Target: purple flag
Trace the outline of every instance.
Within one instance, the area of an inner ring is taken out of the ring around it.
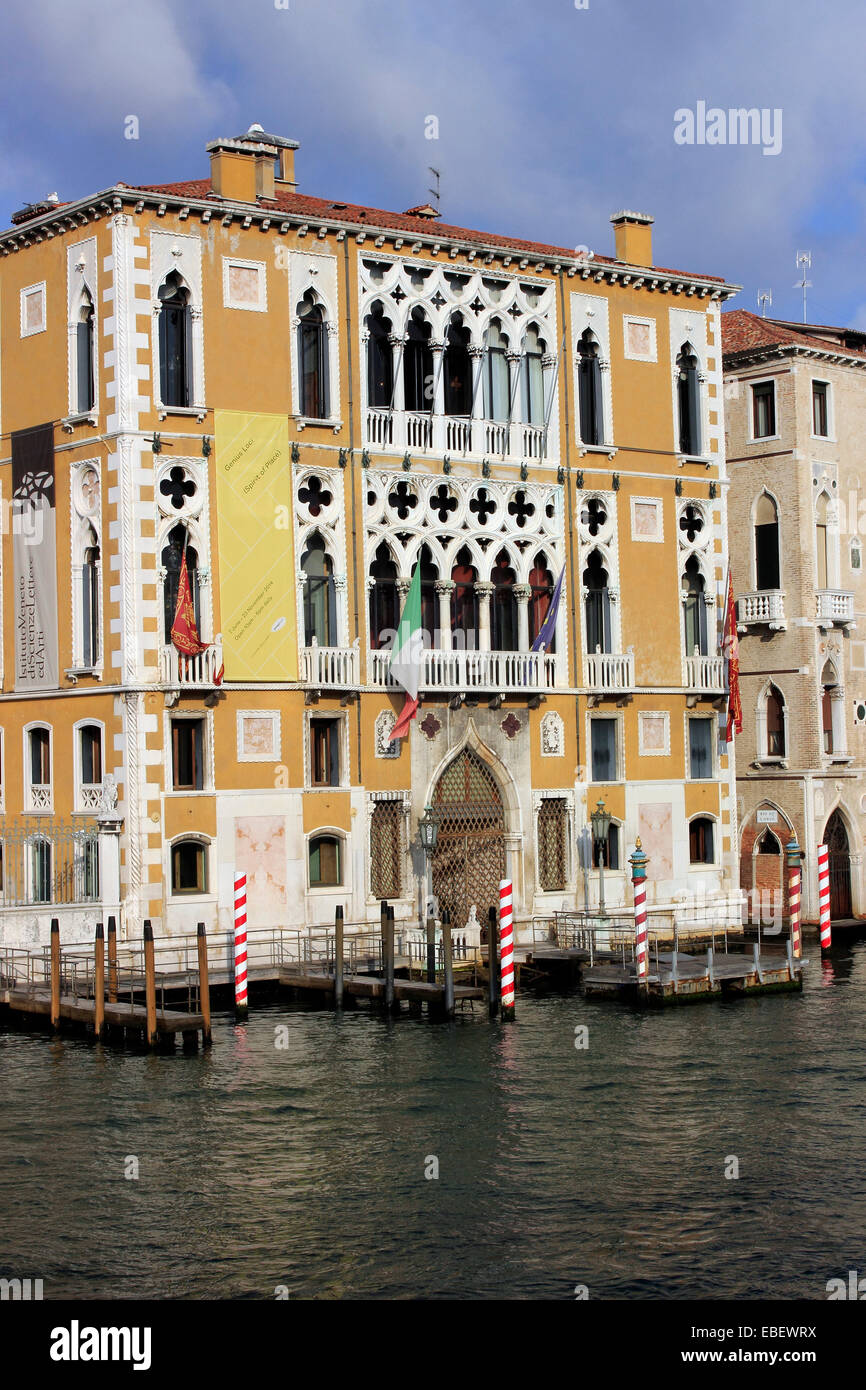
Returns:
[[[561,594],[564,572],[564,565],[556,582],[556,583],[545,620],[531,647],[531,651],[543,651],[549,649],[554,637]]]

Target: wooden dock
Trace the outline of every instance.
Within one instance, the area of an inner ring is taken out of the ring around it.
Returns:
[[[582,972],[582,988],[587,997],[615,998],[651,1005],[663,1005],[713,1000],[726,995],[745,995],[800,991],[803,983],[803,971],[809,961],[794,958],[791,954],[762,954],[756,946],[751,953],[739,952],[716,954],[710,948],[703,957],[680,952],[659,952],[650,965],[650,974],[644,986],[639,984],[634,963],[621,964],[615,961],[600,961]]]
[[[321,993],[333,995],[337,988],[334,973],[313,970],[305,966],[286,966],[279,971],[279,983],[284,987],[303,993]],[[395,977],[393,983],[394,1001],[445,1007],[445,984]],[[344,975],[343,980],[343,994],[352,997],[385,1000],[388,981],[384,977],[371,975]],[[483,987],[454,984],[453,993],[455,1003],[465,1003],[485,999],[487,992]]]
[[[105,1030],[120,1030],[125,1038],[145,1036],[147,1024],[147,1006],[124,1002],[106,1002],[102,1010]],[[204,1030],[204,1015],[186,1013],[176,1010],[156,1010],[156,1030],[162,1039],[175,1039],[180,1033],[186,1046],[197,1045],[198,1034]],[[41,1016],[50,1020],[52,1011],[50,990],[29,991],[11,988],[0,988],[0,1005],[7,1007],[12,1014]],[[93,1029],[95,1022],[95,1000],[75,995],[60,994],[59,1015],[62,1020]]]

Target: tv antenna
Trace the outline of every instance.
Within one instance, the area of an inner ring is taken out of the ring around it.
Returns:
[[[808,288],[812,287],[812,283],[806,279],[806,270],[811,268],[812,258],[811,251],[800,251],[798,250],[796,254],[796,265],[798,269],[802,269],[803,277],[801,281],[796,282],[794,288],[801,288],[803,292],[803,323],[807,324],[807,299],[806,292]]]
[[[766,317],[766,312],[767,308],[772,306],[773,298],[771,289],[758,289],[757,294],[757,303],[762,317]]]
[[[441,212],[440,197],[440,171],[428,165],[429,172],[434,175],[436,182],[436,187],[427,190],[435,199],[437,212]]]

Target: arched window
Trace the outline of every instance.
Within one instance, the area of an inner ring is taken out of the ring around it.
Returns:
[[[192,368],[192,318],[189,292],[178,272],[170,272],[157,293],[161,304],[159,319],[160,391],[162,404],[171,407],[188,407],[193,403]]]
[[[784,715],[784,699],[777,687],[771,686],[767,693],[765,704],[767,757],[784,757],[786,753],[785,720]]]
[[[530,648],[540,633],[548,613],[554,588],[553,575],[547,567],[547,557],[542,551],[536,557],[529,575],[530,594],[529,609],[529,632]],[[549,653],[555,653],[555,633],[545,650]]]
[[[185,526],[177,524],[168,535],[161,557],[164,574],[163,586],[165,643],[170,643],[178,596],[182,561],[187,533]],[[200,590],[197,552],[191,544],[186,543],[186,559],[189,582],[197,628],[202,641]]]
[[[103,777],[102,764],[102,731],[99,725],[85,725],[80,727],[78,732],[79,740],[80,780],[81,787],[80,800],[80,809],[91,809],[97,805]]]
[[[530,326],[525,335],[523,346],[523,389],[524,423],[540,425],[544,423],[544,388],[542,360],[546,349],[536,327]]]
[[[373,581],[370,591],[370,640],[372,649],[377,649],[386,641],[389,645],[398,627],[400,614],[397,590],[397,568],[386,542],[381,542],[370,567],[370,577]]]
[[[439,575],[429,547],[425,544],[421,549],[419,557],[421,598],[421,626],[425,647],[440,645],[436,639],[438,628],[438,603],[434,585]]]
[[[472,650],[477,647],[478,619],[478,598],[475,587],[477,580],[477,572],[472,563],[470,551],[464,546],[457,554],[451,573],[451,579],[454,584],[451,600],[451,620],[452,634],[458,634],[456,641],[452,635],[452,644],[455,649]]]
[[[699,456],[701,451],[700,396],[698,374],[698,359],[690,343],[685,343],[681,349],[676,361],[678,372],[677,392],[678,412],[678,446],[681,453],[691,456]]]
[[[491,646],[493,651],[513,651],[518,649],[518,626],[516,597],[514,593],[515,575],[506,552],[502,550],[496,558],[491,574],[491,580],[494,586],[491,608]]]
[[[762,493],[756,505],[754,531],[756,588],[758,591],[769,590],[778,590],[780,586],[780,567],[778,514],[775,502],[767,493]]]
[[[297,313],[299,318],[298,337],[300,387],[300,409],[302,416],[313,419],[325,419],[329,417],[328,364],[328,336],[325,316],[312,291],[308,291],[297,306]]]
[[[100,552],[93,529],[89,528],[91,544],[86,547],[84,551],[80,580],[81,585],[80,628],[81,648],[81,663],[84,668],[93,667],[99,662],[99,566]]]
[[[757,847],[757,853],[778,856],[781,854],[781,846],[779,841],[772,831],[766,830],[758,842]]]
[[[603,443],[604,432],[601,375],[598,340],[588,328],[581,336],[578,345],[579,360],[578,371],[578,391],[581,441],[587,445],[596,446]]]
[[[195,840],[182,840],[171,846],[171,890],[173,895],[202,894],[207,892],[207,848],[202,842]]]
[[[692,820],[689,825],[690,864],[711,864],[715,863],[714,840],[714,822],[708,817],[698,817]]]
[[[390,337],[392,330],[391,321],[385,317],[383,304],[377,300],[371,307],[371,311],[366,320],[369,336],[367,348],[368,378],[368,402],[369,406],[390,408],[393,400],[393,351]]]
[[[452,416],[470,416],[472,411],[472,381],[471,362],[468,350],[470,338],[469,330],[465,327],[461,313],[455,313],[448,325],[443,365],[445,413]]]
[[[308,851],[309,877],[310,887],[323,887],[338,886],[342,884],[342,865],[341,842],[338,837],[329,835],[319,835],[310,839]]]
[[[77,412],[83,414],[91,411],[95,402],[94,352],[94,308],[92,296],[84,289],[76,327],[76,378]]]
[[[607,653],[611,651],[611,617],[608,578],[600,552],[596,550],[590,554],[583,575],[583,584],[585,591],[585,627],[587,652],[593,654],[597,652]]]
[[[29,770],[31,787],[49,787],[51,780],[51,763],[50,734],[48,729],[40,727],[29,730],[29,742],[30,764]]]
[[[432,411],[434,390],[433,367],[433,355],[430,347],[431,327],[419,305],[412,310],[407,327],[407,340],[404,346],[404,397],[406,410],[415,412]]]
[[[337,646],[336,595],[332,562],[326,551],[324,541],[318,533],[314,533],[309,539],[301,561],[301,568],[306,578],[304,586],[304,642],[307,647],[315,640],[319,646]]]
[[[831,663],[826,661],[821,674],[821,700],[823,753],[828,754],[841,753],[843,748],[841,691],[835,669]]]
[[[685,650],[686,657],[708,654],[706,607],[704,600],[705,582],[696,559],[693,555],[687,563],[682,578]]]
[[[816,521],[815,525],[816,541],[817,589],[822,590],[829,589],[828,505],[829,499],[825,493],[821,493],[816,503]]]
[[[485,336],[484,383],[484,411],[486,420],[505,421],[510,418],[509,372],[507,359],[508,339],[502,332],[501,325],[497,319],[492,319]]]

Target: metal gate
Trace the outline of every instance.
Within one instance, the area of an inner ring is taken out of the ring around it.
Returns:
[[[505,874],[504,812],[500,791],[490,771],[472,749],[464,749],[442,774],[433,796],[433,806],[438,818],[438,837],[432,865],[433,891],[441,909],[448,908],[453,925],[464,926],[474,905],[479,923],[486,923],[489,907],[498,904],[499,883]]]
[[[830,890],[830,912],[832,920],[840,920],[852,917],[851,879],[849,845],[847,833],[841,816],[835,811],[828,820],[823,840],[829,851]]]

